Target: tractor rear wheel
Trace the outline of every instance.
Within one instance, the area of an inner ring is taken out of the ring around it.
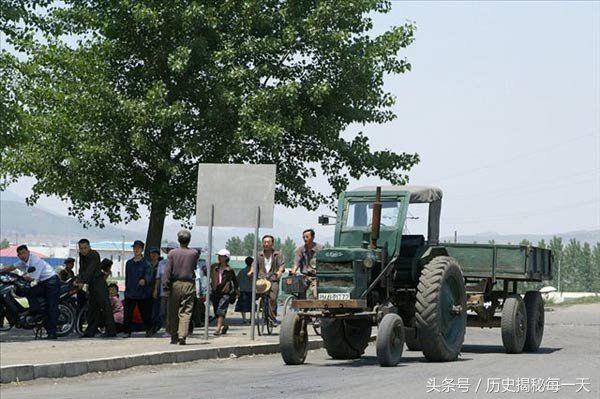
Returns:
[[[334,359],[355,359],[360,357],[364,352],[368,344],[370,338],[372,325],[370,319],[333,319],[323,318],[321,321],[321,336],[328,354]]]
[[[527,318],[527,326],[526,337],[524,347],[524,352],[537,352],[541,344],[543,336],[545,319],[545,312],[543,299],[539,291],[528,291],[525,295],[524,300]]]
[[[504,300],[501,318],[501,332],[503,344],[507,353],[521,353],[524,347],[527,333],[527,314],[525,304],[520,295],[516,294],[508,297]]]
[[[466,295],[463,275],[460,266],[452,257],[440,256],[433,259],[423,268],[417,289],[416,304],[416,327],[418,331],[418,339],[424,355],[429,361],[451,361],[457,358],[463,345],[466,325]]]
[[[405,342],[406,346],[409,351],[422,351],[422,349],[420,343],[418,339],[416,327],[415,328],[409,329],[405,330]]]

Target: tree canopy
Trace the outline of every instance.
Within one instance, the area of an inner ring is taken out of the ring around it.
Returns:
[[[314,209],[322,204],[333,204],[336,196],[348,186],[349,179],[376,175],[397,185],[407,182],[407,172],[419,161],[418,154],[371,150],[368,138],[361,133],[347,139],[341,135],[350,124],[384,123],[392,120],[395,97],[384,89],[384,76],[410,71],[410,63],[399,55],[401,50],[412,43],[415,27],[411,22],[374,34],[373,15],[390,11],[390,1],[288,1],[260,0],[203,2],[186,0],[152,1],[116,0],[112,1],[70,0],[62,1],[3,2],[2,30],[11,50],[4,45],[0,57],[0,103],[2,138],[0,172],[6,184],[24,175],[36,178],[30,203],[44,193],[72,201],[71,214],[100,225],[138,219],[143,205],[151,211],[147,243],[159,245],[166,213],[185,221],[194,213],[198,163],[268,163],[277,165],[276,204]],[[326,176],[332,192],[321,193],[311,187],[311,180],[320,175]]]

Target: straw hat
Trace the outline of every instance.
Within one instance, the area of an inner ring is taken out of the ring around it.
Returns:
[[[256,292],[257,294],[261,294],[265,293],[269,291],[271,287],[271,283],[269,280],[265,279],[258,279],[256,282]]]

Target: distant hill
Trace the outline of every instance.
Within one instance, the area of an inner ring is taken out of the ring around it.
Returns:
[[[571,238],[581,242],[586,242],[593,244],[600,241],[600,230],[587,230],[583,231],[561,232],[554,234],[537,235],[533,234],[516,234],[504,235],[493,232],[486,232],[473,235],[458,235],[457,241],[461,243],[471,243],[475,242],[485,244],[492,240],[498,244],[505,244],[509,243],[513,244],[517,244],[524,239],[526,239],[534,244],[536,244],[543,239],[546,243],[551,240],[553,236],[562,237],[564,243],[568,242]],[[446,236],[441,238],[442,241],[447,241],[452,242],[455,238],[451,236]]]
[[[58,215],[38,205],[30,207],[25,204],[23,198],[10,191],[0,192],[0,240],[5,238],[12,242],[43,243],[53,245],[63,245],[70,241],[76,240],[82,237],[86,237],[93,241],[120,241],[124,235],[126,240],[145,239],[147,226],[145,221],[138,221],[128,225],[128,229],[124,229],[114,226],[107,226],[102,229],[95,227],[85,229],[75,217]],[[524,238],[536,244],[543,238],[547,243],[555,235],[563,238],[564,243],[573,238],[581,242],[586,242],[593,244],[600,241],[600,230],[590,230],[541,235],[527,234],[518,234],[504,235],[493,232],[486,232],[473,235],[458,235],[458,242],[469,243],[487,243],[492,240],[499,244],[508,243],[517,244]],[[272,234],[280,238],[290,237],[300,244],[300,233],[303,227],[283,223],[275,217],[275,224],[273,229],[261,229],[261,234]],[[226,240],[234,235],[242,237],[253,229],[218,228],[214,230],[213,244],[216,249],[224,247]],[[205,247],[207,240],[207,229],[203,227],[194,227],[192,231],[193,235],[192,245],[196,246]],[[172,221],[166,221],[162,239],[171,241],[176,239],[176,234],[181,228],[178,222]],[[319,241],[333,243],[332,228],[329,234],[319,234]],[[440,240],[451,242],[455,239],[451,236],[445,236]]]
[[[93,241],[121,239],[124,234],[127,241],[139,237],[133,232],[109,226],[103,229],[97,228],[84,228],[76,218],[57,215],[35,206],[30,207],[21,202],[5,200],[8,196],[3,195],[0,204],[0,238],[5,238],[13,242],[29,242],[63,243],[83,237],[87,238]]]

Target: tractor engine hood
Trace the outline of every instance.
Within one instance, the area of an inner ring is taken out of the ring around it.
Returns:
[[[329,248],[319,251],[316,256],[317,262],[334,263],[344,263],[356,261],[362,261],[368,257],[375,259],[379,257],[378,254],[381,250],[375,250],[360,248],[345,248],[341,247],[339,248]]]

